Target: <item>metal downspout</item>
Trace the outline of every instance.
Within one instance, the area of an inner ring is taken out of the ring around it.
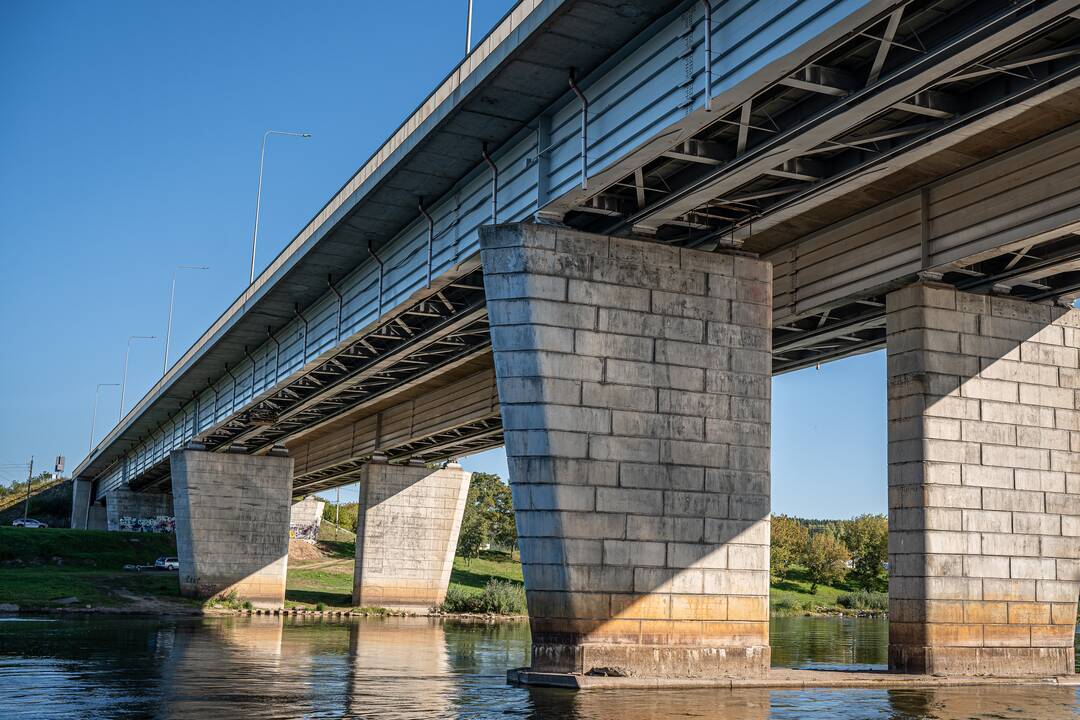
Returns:
[[[277,384],[279,372],[280,344],[274,335],[270,326],[267,326],[267,332],[268,338],[274,342],[276,348],[275,351],[275,371],[273,380],[273,384]]]
[[[336,344],[340,342],[341,336],[342,313],[343,305],[343,296],[336,288],[332,282],[332,275],[328,275],[327,280],[328,286],[338,299],[336,333]]]
[[[570,87],[580,100],[582,104],[581,111],[581,186],[582,190],[587,190],[588,144],[587,130],[588,118],[588,110],[589,104],[585,94],[581,91],[576,82],[576,71],[572,67],[569,72],[569,83]]]
[[[712,16],[712,9],[710,0],[702,0],[702,5],[704,9],[704,14],[705,30],[704,29],[705,48],[705,112],[711,112],[711,106],[713,75],[712,29],[713,25]]]
[[[497,200],[498,178],[498,167],[493,161],[488,152],[487,143],[484,143],[482,147],[482,157],[491,170],[492,176],[492,189],[491,193],[492,199],[492,224],[497,224]]]
[[[432,217],[425,208],[423,202],[423,198],[418,198],[418,208],[427,221],[428,227],[427,260],[426,287],[430,289],[431,285],[434,232],[434,221]]]
[[[378,318],[381,319],[383,310],[383,293],[384,271],[384,262],[378,257],[373,248],[370,238],[367,243],[367,248],[368,252],[372,258],[377,264],[379,268],[378,301]]]

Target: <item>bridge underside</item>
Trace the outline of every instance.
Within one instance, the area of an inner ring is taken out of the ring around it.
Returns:
[[[1042,120],[1024,115],[955,147],[948,157],[971,157],[964,148],[985,148],[990,141],[1056,129],[1036,140],[922,186],[905,186],[897,197],[895,176],[859,191],[862,198],[888,193],[895,197],[764,255],[774,266],[772,373],[783,373],[886,346],[885,295],[919,277],[939,280],[964,291],[1035,301],[1073,298],[1080,294],[1080,200],[1074,180],[1080,167],[1080,127],[1065,122],[1080,120],[1080,94],[1073,90],[1040,107]],[[278,444],[287,447],[297,462],[293,493],[297,496],[353,482],[369,460],[424,463],[458,457],[503,444],[482,271],[478,259],[462,265],[454,274],[436,279],[433,289],[418,292],[414,301],[391,312],[383,323],[341,345],[342,349],[199,438],[209,450],[265,454]],[[136,477],[130,485],[136,491],[162,491],[170,488],[167,460]]]
[[[414,518],[402,502],[369,513],[371,522],[395,526],[423,517],[423,533],[453,543],[462,477],[434,478],[421,466],[504,444],[507,448],[534,636],[533,667],[560,673],[619,666],[644,676],[708,676],[757,673],[768,666],[770,376],[881,348],[888,349],[891,614],[890,663],[895,669],[952,674],[1041,675],[1072,672],[1072,641],[1080,579],[1076,540],[1080,533],[1080,311],[1067,308],[1080,293],[1080,13],[1075,2],[991,2],[895,2],[887,12],[771,78],[756,74],[705,112],[695,112],[564,196],[546,203],[529,224],[486,226],[480,255],[467,259],[279,384],[192,439],[212,457],[290,458],[293,497],[338,486],[433,488]],[[175,491],[175,452],[129,477],[131,491]],[[438,600],[446,558],[415,563],[424,602]],[[374,554],[356,565],[384,578],[395,556],[368,531],[364,541]]]

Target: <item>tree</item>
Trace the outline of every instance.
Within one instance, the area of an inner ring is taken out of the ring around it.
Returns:
[[[335,522],[335,518],[340,518],[340,527],[351,532],[355,533],[358,525],[358,516],[359,506],[357,502],[343,503],[340,506],[340,511],[336,513],[336,508],[333,502],[325,502],[323,513],[323,519],[331,523]]]
[[[853,565],[851,574],[857,584],[863,589],[872,590],[878,587],[884,571],[884,564],[887,560],[888,526],[886,516],[866,514],[840,523],[840,538],[851,553]]]
[[[807,543],[804,560],[812,584],[810,594],[815,593],[819,583],[836,584],[843,581],[848,571],[847,564],[850,559],[850,554],[844,544],[831,533],[823,531],[812,535]]]
[[[477,558],[482,547],[487,544],[500,545],[514,551],[517,535],[510,488],[498,475],[487,473],[473,473],[458,541],[458,553],[467,558]]]
[[[774,515],[771,521],[771,539],[770,566],[773,574],[779,577],[786,577],[792,566],[801,560],[806,548],[809,537],[807,527],[796,519],[786,515]]]

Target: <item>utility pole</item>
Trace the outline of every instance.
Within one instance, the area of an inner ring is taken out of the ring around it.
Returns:
[[[28,518],[28,511],[30,502],[31,486],[33,475],[34,456],[31,456],[29,467],[29,471],[27,483],[27,490],[26,499],[24,505],[24,520]]]

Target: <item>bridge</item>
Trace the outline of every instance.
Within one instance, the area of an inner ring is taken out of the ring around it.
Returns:
[[[348,483],[361,482],[355,603],[429,607],[444,595],[469,478],[451,460],[489,447],[507,447],[532,629],[534,671],[564,673],[618,665],[640,676],[707,677],[762,673],[768,666],[770,376],[881,348],[888,351],[891,668],[936,674],[1053,675],[1073,672],[1073,636],[1080,582],[1080,312],[1071,307],[1080,290],[1080,2],[1065,0],[711,0],[522,0],[452,72],[75,470],[73,526],[109,522],[118,514],[175,512],[183,591],[204,596],[227,592],[270,606],[283,602],[290,499]]]

